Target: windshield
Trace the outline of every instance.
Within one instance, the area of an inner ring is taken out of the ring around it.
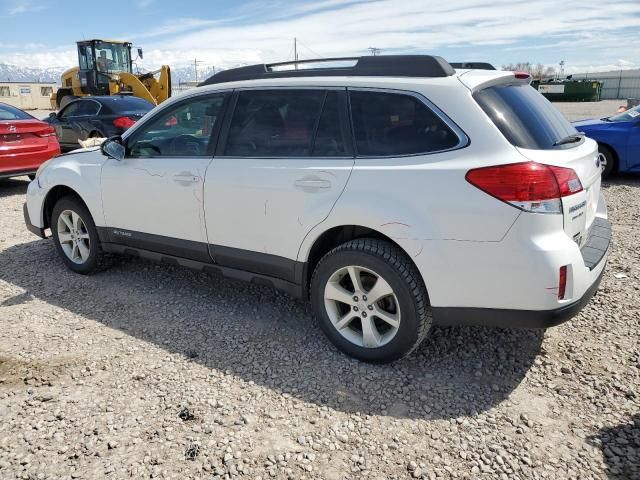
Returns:
[[[557,148],[571,148],[579,143],[578,132],[563,116],[555,107],[536,90],[528,85],[509,85],[485,88],[473,95],[476,101],[511,144],[517,147],[542,150]],[[575,140],[568,142],[569,138]]]
[[[95,48],[96,63],[98,71],[103,72],[131,72],[129,47],[125,44],[119,44],[104,42],[96,43]]]
[[[631,121],[635,119],[640,119],[640,105],[637,106],[622,113],[605,118],[607,121],[618,122],[624,122]]]

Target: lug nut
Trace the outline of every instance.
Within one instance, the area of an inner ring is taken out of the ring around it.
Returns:
[[[367,301],[367,296],[365,295],[363,295],[362,298],[363,301]]]
[[[357,312],[359,310],[357,306],[355,306],[354,305],[353,310]]]
[[[369,311],[373,310],[373,306],[372,305],[368,305],[368,310],[371,310]]]
[[[358,302],[359,300],[357,296],[354,296],[353,299],[355,302]]]
[[[367,317],[367,313],[366,312],[362,312],[362,317],[365,318]]]

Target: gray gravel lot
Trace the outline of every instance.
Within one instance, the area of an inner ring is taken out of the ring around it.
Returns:
[[[576,319],[545,332],[480,328],[436,328],[413,356],[389,366],[367,366],[338,353],[321,334],[307,304],[266,288],[132,259],[113,258],[105,271],[85,278],[68,272],[55,254],[51,241],[41,240],[25,230],[21,213],[27,179],[0,180],[0,479],[46,479],[153,478],[342,479],[461,478],[640,479],[640,177],[621,176],[604,185],[614,232],[614,244],[599,293]]]

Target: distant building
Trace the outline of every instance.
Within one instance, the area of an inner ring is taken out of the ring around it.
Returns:
[[[58,87],[55,82],[4,82],[0,81],[0,102],[14,106],[24,110],[41,109],[51,109],[50,98],[52,93],[56,91]]]
[[[601,99],[636,99],[640,98],[640,69],[631,69],[627,70],[620,70],[604,72],[582,73],[577,73],[572,75],[572,80],[580,80],[587,79],[602,82],[603,86],[601,95]]]

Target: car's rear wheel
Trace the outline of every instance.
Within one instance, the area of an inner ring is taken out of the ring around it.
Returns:
[[[387,363],[406,356],[418,346],[425,336],[431,324],[431,317],[427,292],[421,277],[415,266],[402,250],[386,241],[375,239],[356,239],[339,246],[325,255],[317,265],[311,283],[311,300],[322,329],[332,342],[344,353],[364,361],[375,363]]]
[[[99,266],[102,255],[96,226],[86,206],[78,199],[72,196],[66,196],[57,201],[53,209],[50,223],[56,249],[61,258],[68,268],[76,273],[87,274],[96,270]]]
[[[615,156],[612,150],[608,147],[604,145],[598,145],[599,154],[599,159],[602,170],[602,177],[605,178],[609,177],[613,172],[616,165],[616,161]]]

